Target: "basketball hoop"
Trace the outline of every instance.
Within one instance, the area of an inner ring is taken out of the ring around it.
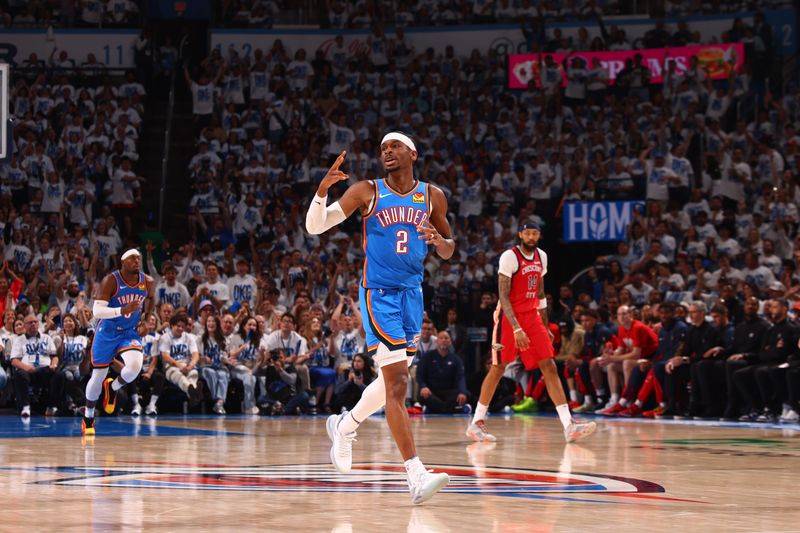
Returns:
[[[187,8],[187,3],[184,1],[175,1],[173,5],[174,5],[174,10],[176,14],[178,17],[182,17],[184,14]]]

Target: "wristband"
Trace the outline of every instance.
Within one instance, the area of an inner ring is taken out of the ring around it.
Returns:
[[[520,332],[523,332],[524,331],[523,328],[519,327],[513,330],[514,333]]]

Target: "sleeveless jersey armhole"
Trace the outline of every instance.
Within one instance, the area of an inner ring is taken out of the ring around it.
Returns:
[[[428,216],[429,220],[432,216],[433,212],[433,204],[432,199],[430,195],[432,189],[431,188],[429,183],[425,183],[425,187],[426,191],[425,196],[427,204],[428,210]]]
[[[374,213],[377,206],[378,201],[379,197],[378,190],[377,180],[372,180],[371,182],[373,186],[373,194],[372,199],[368,207],[366,214],[363,215],[364,218],[368,218]]]
[[[113,271],[112,274],[112,279],[113,277],[115,283],[115,287],[114,291],[112,295],[109,299],[109,304],[114,297],[116,297],[119,292],[121,286],[120,283],[121,274],[118,273],[118,271]]]

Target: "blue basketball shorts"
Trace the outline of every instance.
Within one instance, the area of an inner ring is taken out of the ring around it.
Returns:
[[[393,289],[373,289],[360,287],[360,307],[364,324],[368,353],[374,357],[379,345],[384,344],[389,351],[404,350],[411,356],[415,355],[421,328],[424,310],[423,296],[421,287]]]
[[[117,354],[129,349],[142,351],[141,339],[136,331],[128,329],[118,330],[111,328],[106,329],[101,326],[98,330],[93,340],[91,350],[91,358],[92,366],[101,368],[108,366]]]

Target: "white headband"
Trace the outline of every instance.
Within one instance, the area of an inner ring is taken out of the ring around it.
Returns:
[[[390,140],[396,140],[406,145],[409,149],[413,151],[417,151],[415,146],[412,140],[406,135],[402,133],[396,132],[391,132],[386,134],[381,142],[381,146],[385,143]]]
[[[129,249],[122,255],[121,259],[124,260],[134,255],[141,256],[140,252],[136,249]]]

